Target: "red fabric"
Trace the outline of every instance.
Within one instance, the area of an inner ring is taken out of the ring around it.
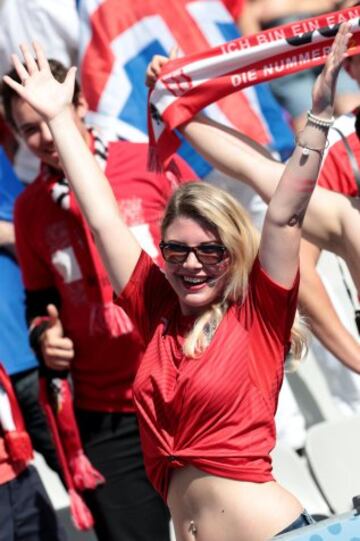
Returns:
[[[70,458],[69,463],[70,470],[73,476],[74,484],[77,490],[81,491],[94,489],[101,484],[105,483],[106,480],[102,474],[94,468],[87,457],[81,448],[77,454]]]
[[[11,381],[0,362],[0,383],[8,397],[10,404],[12,416],[16,430],[4,432],[0,425],[0,485],[5,483],[15,478],[22,471],[26,468],[27,464],[33,457],[31,442],[29,437],[26,431],[22,415],[12,388]]]
[[[13,463],[18,463],[26,465],[31,459],[33,455],[32,446],[30,438],[28,434],[25,430],[16,430],[12,431],[5,432],[4,436],[5,446],[7,449]]]
[[[80,530],[86,530],[91,528],[94,524],[93,518],[90,511],[76,490],[74,480],[70,470],[62,437],[53,408],[48,397],[47,382],[44,377],[39,379],[39,401],[45,414],[54,441],[57,457],[60,464],[63,475],[70,499],[70,503],[71,515],[75,526]]]
[[[274,415],[276,410],[278,393],[283,379],[283,365],[296,307],[299,274],[290,290],[286,290],[273,282],[265,273],[256,259],[250,278],[249,290],[243,305],[230,307],[208,348],[200,358],[193,359],[185,358],[181,350],[182,338],[187,329],[186,318],[181,317],[177,298],[164,276],[143,252],[130,281],[117,302],[124,306],[138,327],[148,346],[134,383],[134,396],[138,413],[146,470],[153,485],[166,501],[171,470],[190,464],[211,474],[247,481],[264,482],[272,479],[270,453],[275,443]]]
[[[122,100],[127,99],[128,93],[137,94],[136,81],[130,77],[130,88],[119,89],[117,93],[117,87],[122,84],[121,73],[128,68],[126,55],[118,65],[118,59],[113,52],[112,43],[125,43],[132,36],[127,53],[129,58],[137,58],[138,65],[142,66],[141,61],[147,64],[145,43],[158,42],[163,27],[168,29],[167,43],[177,44],[182,52],[186,55],[205,50],[219,41],[220,37],[217,28],[217,21],[229,22],[223,16],[220,2],[212,0],[198,3],[198,0],[121,0],[121,10],[117,8],[120,0],[106,0],[93,4],[84,27],[91,27],[91,36],[86,32],[80,32],[83,51],[81,66],[81,86],[91,110],[105,115],[109,115],[108,103],[117,104],[124,120],[130,111]],[[230,125],[264,145],[271,144],[273,140],[267,122],[263,117],[257,98],[247,92],[241,92],[228,96],[217,103],[217,112],[226,118]],[[132,103],[133,108],[138,102],[142,111],[143,105],[142,98],[138,95]],[[139,117],[137,122],[131,117],[137,127],[141,125]],[[155,16],[157,24],[148,24]],[[110,79],[115,84],[109,85]],[[126,138],[126,128],[122,127],[124,131]]]
[[[47,383],[44,377],[39,379],[39,402],[45,414],[53,439],[59,463],[60,463],[65,482],[68,489],[74,489],[74,485],[72,477],[69,470],[64,449],[63,448],[58,428],[52,407],[49,401],[47,393]]]
[[[11,459],[7,448],[5,444],[5,440],[0,430],[0,485],[7,483],[15,478],[25,469],[26,465],[17,463],[14,464]]]
[[[62,449],[60,454],[60,458],[63,462],[62,467],[68,470],[73,482],[73,485],[77,490],[94,489],[100,484],[104,483],[105,479],[98,471],[94,469],[85,455],[82,446],[73,408],[73,400],[69,382],[65,379],[55,378],[48,380],[45,378],[41,378],[40,383],[42,405],[47,415],[49,423],[51,429],[57,431],[53,436],[57,446],[61,445]]]
[[[71,489],[69,492],[70,504],[71,516],[73,520],[75,527],[80,530],[86,530],[91,529],[94,525],[94,520],[90,511],[82,498],[76,491]]]
[[[318,181],[318,185],[333,191],[354,197],[359,195],[357,186],[349,158],[347,150],[342,140],[336,131],[330,130],[329,141],[329,148],[324,158]],[[360,143],[355,131],[355,116],[352,114],[344,115],[336,121],[335,126],[339,128],[346,137],[352,151],[360,168]]]
[[[358,22],[359,6],[350,8],[291,23],[257,33],[251,36],[243,37],[207,50],[172,60],[164,65],[153,89],[149,91],[148,118],[148,128],[150,147],[150,168],[159,169],[166,167],[171,156],[177,149],[180,142],[174,130],[188,121],[207,105],[244,88],[325,63],[339,24],[347,20],[351,20],[352,37],[346,54],[349,56],[360,53],[360,32]]]
[[[57,378],[50,383],[52,390],[50,400],[53,399],[53,408],[56,416],[61,438],[68,461],[73,457],[75,457],[82,449],[80,437],[77,426],[73,409],[73,404],[72,395],[68,381],[64,379]]]
[[[76,354],[72,367],[75,403],[79,408],[104,411],[134,412],[131,387],[143,350],[142,340],[123,311],[112,304],[112,288],[106,272],[97,253],[90,231],[83,219],[79,219],[53,202],[42,179],[38,178],[18,198],[15,208],[15,224],[17,239],[17,248],[26,289],[33,290],[56,286],[61,298],[61,317],[66,335],[75,342]],[[169,173],[169,178],[152,174],[146,170],[147,154],[147,145],[124,142],[110,143],[107,165],[105,173],[114,191],[125,220],[144,247],[152,255],[156,256],[158,243],[160,239],[159,225],[165,205],[177,182],[174,173]],[[185,180],[195,177],[189,167],[181,160],[177,160],[182,176]]]
[[[235,20],[237,20],[241,13],[245,4],[246,0],[222,0],[225,5]]]

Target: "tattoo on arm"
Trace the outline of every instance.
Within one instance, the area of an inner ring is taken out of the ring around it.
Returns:
[[[297,225],[300,227],[302,226],[305,214],[305,211],[304,211],[299,214],[295,214],[289,219],[288,224],[291,227],[293,227]]]

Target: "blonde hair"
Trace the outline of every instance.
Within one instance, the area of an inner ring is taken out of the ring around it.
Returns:
[[[305,317],[301,315],[297,309],[294,321],[291,331],[291,345],[289,351],[286,356],[285,370],[288,374],[296,371],[302,359],[307,355],[308,351],[309,331],[309,327]]]
[[[259,249],[259,233],[252,224],[246,211],[234,198],[223,190],[204,182],[191,183],[184,184],[175,191],[167,206],[162,223],[161,231],[163,239],[167,229],[177,216],[182,216],[193,219],[205,228],[216,232],[229,254],[230,262],[226,275],[226,285],[221,299],[215,302],[203,313],[196,320],[191,330],[186,337],[183,348],[185,355],[189,357],[199,356],[209,344],[228,307],[235,302],[242,303],[247,293],[249,275]],[[292,334],[292,351],[295,358],[300,358],[306,341],[302,332],[298,328]]]

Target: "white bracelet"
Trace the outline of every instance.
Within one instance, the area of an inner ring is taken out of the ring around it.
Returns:
[[[324,119],[315,115],[310,111],[307,111],[307,118],[309,122],[317,126],[325,128],[329,128],[332,127],[335,121],[335,119],[332,115],[331,119]]]
[[[322,156],[325,150],[329,145],[329,141],[327,139],[324,147],[318,148],[312,147],[301,141],[299,137],[302,133],[302,131],[300,134],[295,137],[295,144],[301,148],[302,148],[302,155],[307,157],[310,153],[310,151],[317,152]]]

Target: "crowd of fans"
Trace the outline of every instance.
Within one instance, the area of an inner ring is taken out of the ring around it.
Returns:
[[[360,413],[360,321],[357,290],[360,286],[356,230],[359,212],[360,121],[359,114],[360,56],[343,58],[350,36],[347,25],[342,26],[325,67],[277,79],[270,87],[297,138],[293,154],[285,165],[273,153],[247,136],[200,115],[181,128],[182,136],[220,173],[208,183],[198,182],[190,162],[175,154],[169,169],[161,173],[148,171],[148,144],[111,136],[101,126],[89,125],[87,91],[74,79],[78,53],[79,16],[74,0],[33,2],[6,0],[0,1],[0,72],[5,78],[1,86],[0,184],[0,540],[67,540],[35,468],[31,464],[33,449],[41,453],[69,492],[75,524],[82,529],[93,527],[99,541],[170,540],[169,521],[173,520],[178,541],[214,539],[260,541],[314,522],[298,500],[273,481],[269,454],[276,441],[274,418],[276,412],[277,438],[301,453],[306,436],[306,420],[283,373],[285,363],[306,357],[305,334],[314,334],[307,347],[314,352],[341,415]],[[294,2],[259,0],[222,0],[243,35],[290,21],[346,7],[335,0]],[[247,184],[266,202],[256,209],[257,226],[234,199],[218,187],[228,186],[236,197],[240,183]],[[155,55],[143,79],[152,88],[168,57]],[[327,250],[338,272],[333,278],[321,266],[321,252]],[[234,497],[239,503],[239,510],[232,507]]]

